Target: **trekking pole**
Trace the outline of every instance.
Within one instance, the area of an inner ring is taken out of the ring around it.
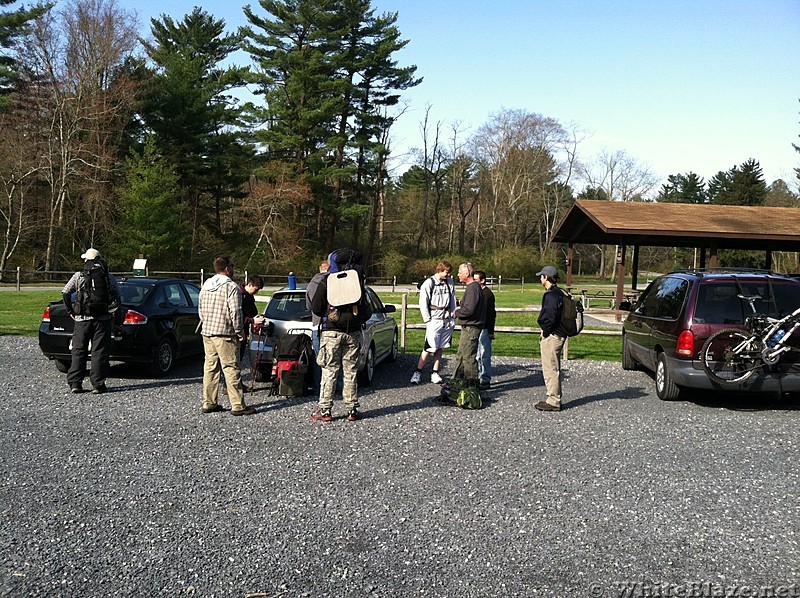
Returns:
[[[255,391],[255,386],[256,370],[258,366],[262,349],[263,324],[258,326],[258,337],[256,354],[255,363],[251,363],[252,376],[251,383],[251,393]]]

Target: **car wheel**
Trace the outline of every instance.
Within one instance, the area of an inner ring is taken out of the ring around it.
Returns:
[[[396,329],[394,332],[392,343],[389,354],[386,358],[387,362],[392,362],[396,361],[399,351],[399,345],[398,332]]]
[[[371,344],[367,352],[365,363],[363,368],[358,373],[358,381],[365,386],[369,386],[372,384],[375,365],[375,355],[374,346]]]
[[[61,373],[68,373],[69,369],[71,365],[71,361],[69,360],[56,359],[55,362],[56,369]]]
[[[630,371],[631,370],[635,370],[638,368],[638,364],[633,358],[630,353],[629,342],[626,335],[623,335],[622,358],[622,369]]]
[[[671,374],[668,368],[667,360],[662,351],[658,356],[655,373],[656,392],[659,399],[666,401],[676,400],[680,397],[681,389],[672,381]]]
[[[162,377],[168,374],[171,370],[174,364],[175,358],[175,349],[174,345],[170,339],[163,338],[158,343],[153,353],[153,360],[150,367],[151,373],[157,377]]]

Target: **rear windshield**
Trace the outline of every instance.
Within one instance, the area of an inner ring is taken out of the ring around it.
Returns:
[[[141,305],[152,291],[155,285],[152,283],[147,283],[128,280],[120,283],[121,299],[121,303],[136,306]]]
[[[721,324],[742,324],[746,316],[752,314],[748,302],[740,299],[738,295],[761,297],[754,302],[756,311],[774,318],[781,318],[800,307],[800,286],[794,284],[764,281],[733,281],[700,285],[694,321],[698,323]]]
[[[311,320],[311,312],[307,307],[305,293],[288,293],[286,294],[274,295],[268,303],[263,314],[269,319],[280,320],[292,320],[296,321]]]

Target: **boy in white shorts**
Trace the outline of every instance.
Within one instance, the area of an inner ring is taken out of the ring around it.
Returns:
[[[417,367],[411,378],[411,384],[420,384],[422,370],[430,355],[433,355],[433,370],[431,376],[431,382],[440,385],[443,381],[439,373],[441,361],[442,350],[450,347],[454,326],[453,313],[456,307],[456,302],[453,282],[450,276],[452,268],[450,263],[442,260],[437,266],[436,272],[421,285],[419,300],[420,311],[426,326],[425,344],[420,356]]]

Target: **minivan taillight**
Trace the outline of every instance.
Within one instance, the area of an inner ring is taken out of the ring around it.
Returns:
[[[691,357],[694,353],[694,335],[692,331],[688,330],[683,330],[680,334],[677,340],[676,350],[676,354],[683,356]]]
[[[137,325],[146,324],[147,322],[147,317],[139,312],[132,310],[128,310],[126,314],[124,319],[123,324]]]
[[[43,322],[49,323],[50,321],[50,308],[48,305],[43,312],[42,321]]]

